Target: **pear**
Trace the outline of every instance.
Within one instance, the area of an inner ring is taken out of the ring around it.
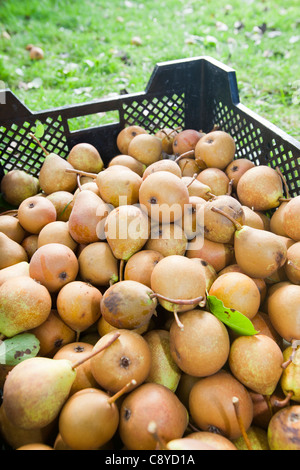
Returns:
[[[73,207],[73,201],[74,197],[73,193],[72,193],[65,191],[56,191],[56,192],[49,194],[47,197],[53,204],[56,210],[57,216],[56,220],[59,221],[65,221],[65,222],[69,220],[69,217]]]
[[[168,442],[166,446],[166,450],[175,451],[179,451],[196,450],[201,451],[206,450],[208,451],[219,450],[211,444],[207,443],[191,438],[187,437],[182,438],[174,439]]]
[[[279,346],[273,339],[265,335],[259,334],[252,336],[240,336],[234,340],[231,346],[228,360],[230,369],[233,375],[245,386],[249,389],[255,392],[270,396],[275,390],[283,372],[282,366],[283,362],[283,355]]]
[[[256,426],[251,426],[247,431],[247,435],[249,440],[251,444],[252,450],[270,450],[268,442],[267,431]],[[238,450],[248,450],[248,448],[243,437],[243,436],[240,437],[231,441],[234,443]]]
[[[80,276],[82,280],[90,283],[95,286],[107,286],[111,283],[118,281],[118,261],[114,256],[108,243],[98,241],[100,242],[90,243],[84,247],[78,257],[79,269]]]
[[[300,241],[300,215],[299,217],[300,211],[300,195],[291,199],[286,206],[284,211],[283,218],[283,227],[288,237],[289,237],[296,241]]]
[[[5,200],[12,205],[18,207],[22,201],[29,197],[36,195],[39,191],[39,182],[37,178],[22,170],[12,170],[5,174],[1,181],[1,191]]]
[[[10,238],[16,242],[20,244],[21,244],[24,239],[26,235],[26,232],[19,222],[18,218],[11,215],[1,215],[0,218],[0,232],[4,233]]]
[[[293,359],[283,371],[281,378],[280,384],[285,396],[294,401],[299,403],[300,401],[300,349],[298,348]],[[293,350],[292,346],[288,346],[283,352],[284,361],[288,361],[291,356],[292,356]]]
[[[269,424],[267,432],[268,436],[268,442],[271,450],[300,450],[299,440],[300,440],[300,405],[295,405],[286,407],[276,412],[272,417]]]
[[[148,383],[144,383],[132,391],[127,395],[122,403],[120,411],[120,420],[119,431],[121,440],[128,450],[155,450],[156,446],[156,440],[148,430],[149,423],[153,420],[158,423],[158,432],[162,439],[167,442],[182,437],[188,425],[188,414],[186,409],[175,394],[168,388],[160,384]]]
[[[28,256],[25,250],[21,245],[10,238],[6,235],[0,231],[0,269],[3,269],[13,265],[21,262],[28,261]]]
[[[26,429],[35,429],[44,427],[51,423],[58,415],[69,394],[71,387],[76,376],[76,372],[73,368],[71,361],[67,360],[54,360],[50,358],[39,357],[35,357],[26,360],[16,365],[8,375],[4,384],[3,395],[3,402],[4,410],[9,420],[16,426]]]
[[[127,261],[130,257],[144,246],[148,239],[150,231],[149,221],[147,216],[139,207],[132,205],[123,205],[112,210],[107,217],[104,228],[107,241],[112,251],[114,256],[118,259]]]
[[[248,169],[241,177],[237,186],[237,196],[242,205],[245,205],[257,211],[266,211],[278,207],[283,196],[283,186],[281,177],[276,170],[266,165],[261,165]]]
[[[81,170],[86,172],[99,173],[103,168],[104,164],[102,159],[98,151],[92,144],[83,142],[77,144],[73,146],[68,155],[67,160],[75,169]]]
[[[47,427],[29,430],[21,428],[12,424],[8,419],[4,410],[3,404],[0,409],[0,431],[1,435],[4,440],[12,449],[16,449],[22,446],[32,444],[44,444],[51,441],[56,431],[56,421],[51,422]]]
[[[285,264],[287,257],[287,249],[286,245],[280,236],[271,232],[240,224],[234,219],[223,211],[215,207],[212,210],[220,213],[232,221],[236,229],[234,236],[234,250],[236,261],[245,274],[254,278],[266,278],[272,275],[281,267]]]
[[[87,244],[99,241],[98,232],[99,224],[107,215],[110,209],[103,201],[103,200],[92,191],[88,190],[83,190],[76,197],[72,211],[69,218],[69,231],[72,238],[79,244]]]
[[[0,286],[7,280],[13,278],[21,276],[29,276],[29,263],[26,261],[22,261],[6,268],[1,269],[0,272]]]
[[[120,336],[117,332],[95,352],[74,364],[69,359],[55,359],[37,356],[23,361],[17,364],[9,373],[5,381],[3,389],[3,407],[7,417],[12,424],[21,428],[31,430],[45,427],[55,420],[58,416],[63,406],[69,397],[70,392],[77,375],[77,367],[97,354],[107,348]]]
[[[111,204],[112,206],[117,207],[120,205],[134,204],[138,203],[139,195],[139,189],[143,179],[135,172],[128,167],[121,165],[112,165],[96,175],[96,182],[98,186],[101,198],[107,203]]]
[[[169,331],[156,329],[157,330],[148,331],[144,336],[144,338],[147,342],[150,348],[152,358],[150,372],[145,382],[161,383],[175,393],[181,376],[181,371],[172,357],[170,350],[170,335]]]
[[[73,166],[67,161],[55,153],[51,153],[46,156],[42,166],[40,170],[39,177],[39,185],[43,192],[47,195],[59,191],[63,191],[72,192],[76,189],[77,183],[77,174],[65,171],[68,169],[73,169]]]
[[[111,159],[108,166],[110,167],[116,165],[122,165],[129,168],[130,169],[135,172],[141,177],[142,177],[146,166],[134,158],[128,155],[117,155]]]
[[[0,288],[0,332],[6,336],[11,337],[26,330],[37,327],[45,321],[50,313],[52,304],[51,296],[47,289],[29,276],[19,276],[5,281]]]

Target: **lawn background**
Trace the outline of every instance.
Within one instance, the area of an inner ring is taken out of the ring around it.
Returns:
[[[85,0],[2,0],[0,4],[0,78],[2,86],[9,88],[33,111],[79,103],[120,94],[124,89],[130,93],[144,91],[156,62],[207,55],[219,60],[236,71],[241,102],[300,141],[299,118],[300,88],[300,13],[299,0],[281,1],[242,1],[156,0],[135,1],[127,0]],[[45,56],[42,61],[31,61],[26,47],[30,43],[43,48]],[[86,122],[80,122],[78,126],[102,125],[101,116],[85,117]]]

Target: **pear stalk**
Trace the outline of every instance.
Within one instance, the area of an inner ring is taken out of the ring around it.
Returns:
[[[93,357],[107,348],[112,344],[119,338],[120,334],[119,332],[116,332],[106,344],[105,344],[100,348],[94,351],[87,357],[83,358],[75,363],[76,364],[73,364],[72,368],[75,369],[88,360],[89,360]]]
[[[190,187],[191,185],[196,179],[198,175],[199,174],[195,173],[194,174],[191,180],[186,186],[188,189],[189,185]]]
[[[176,158],[175,161],[177,164],[181,159],[186,158],[194,158],[195,154],[194,150],[190,150],[186,152],[185,152]]]
[[[157,428],[157,424],[153,421],[151,421],[148,426],[148,431],[153,437],[156,441],[158,446],[158,450],[168,450],[166,443],[162,440],[158,433]]]
[[[87,176],[95,179],[97,178],[97,174],[89,172],[87,172],[73,168],[68,168],[64,170],[69,173],[75,173],[82,176]]]
[[[112,404],[119,398],[128,390],[130,386],[134,385],[134,387],[137,383],[136,380],[132,379],[132,380],[119,390],[118,392],[108,399],[108,403],[111,404]]]
[[[187,305],[202,304],[199,306],[203,306],[203,301],[206,299],[202,296],[201,296],[191,299],[172,299],[170,298],[157,293],[151,293],[153,294],[149,294],[149,296],[151,299],[156,297],[157,298],[174,304],[181,305]]]
[[[274,405],[277,407],[284,408],[282,407],[288,406],[293,395],[293,392],[291,391],[289,391],[285,399],[281,400],[275,400]]]
[[[220,214],[224,216],[231,221],[234,225],[237,231],[241,230],[242,229],[242,225],[238,222],[232,217],[231,216],[220,209],[216,207],[212,207],[211,210]]]
[[[297,349],[298,345],[298,341],[294,339],[293,339],[291,343],[292,347],[292,352],[288,360],[281,365],[282,368],[285,369],[288,367],[288,366],[293,360],[295,356]]]
[[[29,133],[29,136],[38,144],[45,154],[47,157],[49,154],[49,153],[33,133]]]
[[[233,397],[232,401],[240,429],[241,432],[245,442],[248,449],[249,450],[253,450],[252,446],[249,439],[241,416],[239,404],[239,400],[237,397]]]
[[[281,171],[279,167],[277,165],[276,170],[277,172],[281,178],[285,189],[286,197],[288,199],[290,199],[290,195],[289,190],[287,183],[287,182]],[[282,199],[281,197],[279,200]]]

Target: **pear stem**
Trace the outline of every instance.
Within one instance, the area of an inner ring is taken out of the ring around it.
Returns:
[[[217,196],[211,193],[212,192],[208,192],[205,194],[213,199],[216,199]]]
[[[220,126],[218,124],[214,124],[213,128],[209,131],[209,133],[212,132],[216,131],[220,129]]]
[[[178,127],[174,129],[169,132],[165,132],[167,131],[165,129],[161,129],[161,132],[165,134],[168,139],[171,135],[172,137],[172,134],[176,133],[182,129],[181,127]]]
[[[276,400],[274,401],[274,405],[277,407],[284,407],[288,405],[293,395],[293,392],[291,391],[289,391],[285,399],[281,400]]]
[[[245,442],[248,449],[249,450],[253,450],[252,446],[249,439],[245,429],[243,421],[241,416],[239,404],[239,400],[237,397],[233,397],[232,401],[237,419],[238,421],[239,427]]]
[[[290,198],[290,195],[288,186],[286,180],[281,171],[279,167],[277,165],[276,170],[277,172],[281,178],[284,185],[286,196],[288,198]]]
[[[82,192],[82,188],[80,180],[80,176],[81,175],[77,174],[77,184],[80,192],[81,190]]]
[[[45,154],[47,157],[49,154],[49,153],[33,133],[29,133],[29,136],[38,144]]]
[[[151,299],[156,297],[157,298],[174,304],[181,305],[190,305],[197,304],[203,301],[204,301],[205,298],[202,296],[196,297],[198,298],[188,299],[172,299],[170,298],[157,293],[151,293],[149,295]]]
[[[166,443],[162,440],[158,434],[157,430],[157,426],[155,422],[153,421],[151,421],[148,425],[147,431],[153,436],[159,446],[159,450],[168,450]]]
[[[292,200],[292,198],[287,198],[281,197],[277,200],[279,200],[279,202],[288,202]]]
[[[273,415],[273,408],[270,396],[268,395],[264,395],[264,397],[267,403],[271,418]]]
[[[195,173],[194,174],[191,180],[186,186],[188,188],[196,179],[198,175],[199,174]]]
[[[175,161],[177,164],[181,159],[186,158],[192,158],[192,160],[195,156],[195,154],[194,150],[190,150],[188,151],[183,153],[176,158]]]
[[[231,179],[228,184],[228,189],[226,194],[227,196],[231,196],[232,192],[233,185],[234,179]]]
[[[288,259],[287,264],[291,266],[295,269],[300,271],[300,267],[298,266],[290,260],[289,261]]]
[[[292,351],[290,356],[288,360],[284,362],[281,366],[284,369],[286,369],[290,363],[292,363],[293,360],[297,350],[298,344],[298,340],[293,339],[291,343],[292,343]]]
[[[119,273],[119,281],[123,281],[123,276],[124,270],[125,260],[123,259],[120,260]]]
[[[69,173],[75,173],[82,176],[86,176],[91,177],[95,179],[97,178],[97,174],[83,171],[82,170],[78,170],[74,168],[68,168],[64,170]]]
[[[174,308],[173,314],[178,327],[179,327],[181,331],[184,331],[184,326],[182,322],[180,320],[178,314],[177,308]]]
[[[111,404],[112,404],[121,396],[127,391],[129,387],[133,385],[133,386],[137,385],[137,384],[136,380],[132,379],[132,380],[119,390],[118,392],[108,399],[108,403]]]
[[[242,229],[242,225],[238,222],[232,217],[231,216],[220,209],[216,207],[212,207],[211,210],[220,214],[224,216],[233,223],[237,231],[238,231]]]
[[[188,426],[193,432],[201,432],[199,431],[201,430],[196,427],[189,421]]]
[[[85,358],[83,358],[77,362],[72,366],[73,368],[74,369],[78,367],[85,362],[104,350],[110,346],[120,336],[120,332],[116,332],[107,343],[102,346],[98,349],[94,351],[88,356]]]

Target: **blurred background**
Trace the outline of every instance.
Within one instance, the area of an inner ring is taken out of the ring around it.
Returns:
[[[195,0],[111,0],[0,0],[0,88],[10,88],[33,112],[118,95],[125,92],[132,93],[144,91],[156,62],[206,55],[216,59],[233,68],[236,72],[241,102],[300,141],[299,111],[300,97],[300,11],[299,0],[282,1],[224,0],[203,1]],[[80,122],[78,126],[101,125],[103,116],[84,117],[90,122]]]

